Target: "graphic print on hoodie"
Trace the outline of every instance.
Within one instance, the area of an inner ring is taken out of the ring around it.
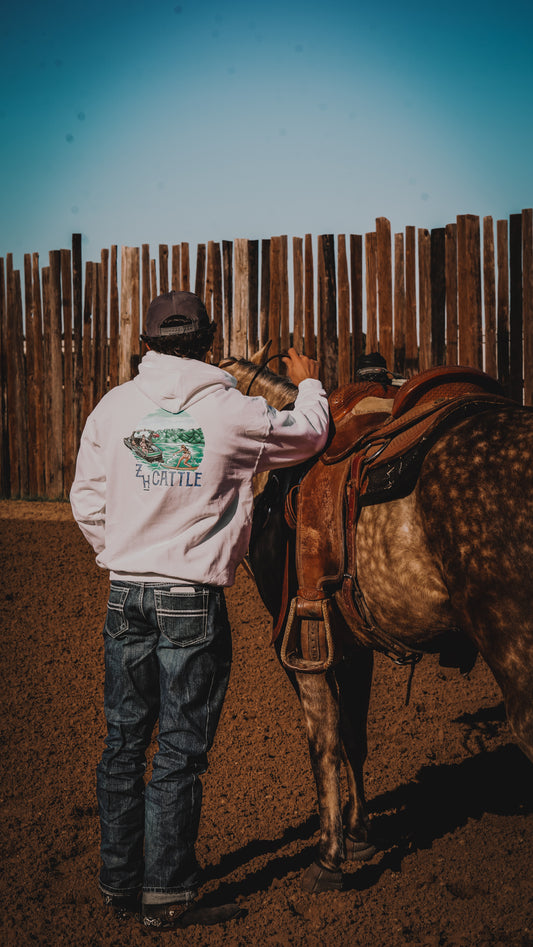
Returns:
[[[195,425],[194,419],[185,410],[176,415],[161,409],[144,418],[129,437],[124,438],[124,443],[137,459],[153,468],[175,469],[179,468],[196,469],[202,461],[205,447],[205,439],[202,429]]]
[[[129,436],[123,439],[124,444],[144,467],[148,466],[151,470],[192,472],[196,471],[203,459],[205,447],[205,439],[203,431],[188,412],[184,411],[174,414],[160,408],[143,418]],[[165,486],[174,486],[175,477],[162,476],[152,481]],[[201,486],[201,472],[196,472],[194,477],[186,478],[188,486]],[[136,476],[148,481],[142,469],[136,463]]]

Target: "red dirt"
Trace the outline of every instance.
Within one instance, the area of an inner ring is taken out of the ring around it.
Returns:
[[[307,897],[300,889],[300,876],[313,857],[318,820],[300,708],[268,642],[270,622],[251,580],[239,569],[236,586],[227,593],[234,634],[234,668],[224,711],[206,778],[198,856],[205,870],[205,891],[240,898],[248,916],[219,928],[190,927],[186,933],[158,935],[162,943],[184,942],[188,945],[304,945],[308,947],[352,945],[522,945],[533,945],[533,768],[511,742],[498,688],[481,660],[466,680],[428,656],[415,671],[410,706],[404,707],[408,672],[378,656],[369,723],[370,752],[366,768],[369,804],[380,848],[370,863],[346,865],[344,892]],[[3,817],[1,943],[17,945],[136,947],[154,938],[133,921],[119,924],[103,910],[96,887],[99,831],[95,804],[94,773],[103,738],[101,637],[108,583],[73,521],[67,504],[2,501],[3,679],[1,727],[5,750],[1,796]]]

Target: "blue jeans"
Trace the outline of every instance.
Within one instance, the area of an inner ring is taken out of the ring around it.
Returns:
[[[196,896],[198,868],[195,853],[202,798],[201,776],[207,769],[207,753],[213,742],[229,678],[231,662],[231,636],[223,590],[209,587],[112,581],[105,625],[105,673],[104,706],[107,723],[106,745],[97,770],[97,793],[101,830],[101,888],[105,893],[127,895],[142,890],[145,903],[185,902]],[[145,788],[146,751],[159,719],[158,751],[154,758],[151,778]]]

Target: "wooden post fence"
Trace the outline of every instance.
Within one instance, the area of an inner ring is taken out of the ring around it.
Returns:
[[[208,241],[196,247],[193,284],[218,327],[211,359],[216,362],[229,354],[249,358],[270,339],[273,356],[292,346],[319,360],[321,376],[328,391],[354,380],[358,357],[365,352],[380,351],[392,371],[405,378],[436,365],[468,365],[483,369],[498,379],[505,393],[521,403],[533,405],[533,209],[526,209],[504,221],[464,214],[445,226],[431,231],[407,225],[404,232],[393,234],[387,218],[377,218],[375,231],[367,233],[294,237],[279,235],[260,240]],[[82,262],[81,235],[73,234],[71,249],[51,250],[47,264],[41,267],[38,254],[25,253],[23,276],[14,267],[12,253],[0,259],[0,497],[68,498],[82,428],[90,411],[107,390],[134,377],[142,350],[140,339],[143,318],[152,296],[172,289],[191,290],[191,256],[189,243],[159,244],[152,259],[149,245],[103,249],[98,260]],[[273,370],[285,371],[281,360],[270,363]]]

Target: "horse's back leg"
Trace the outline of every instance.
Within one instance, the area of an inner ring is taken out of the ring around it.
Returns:
[[[530,693],[529,706],[519,697],[515,700],[510,701],[507,705],[507,715],[511,729],[518,744],[529,760],[533,763],[533,701]]]
[[[529,617],[530,607],[530,597],[525,598],[522,588],[513,588],[511,582],[500,589],[494,581],[491,598],[487,595],[465,614],[464,625],[493,674],[503,694],[507,718],[514,738],[527,757],[533,762],[533,620]]]
[[[340,794],[340,760],[339,713],[337,685],[334,673],[330,670],[326,673],[295,673],[306,726],[312,767],[317,788],[320,822],[320,837],[317,862],[306,871],[302,883],[304,888],[310,892],[342,887],[340,865],[344,857],[344,846]]]
[[[533,642],[529,659],[529,666],[521,665],[514,676],[499,682],[504,696],[507,717],[511,730],[516,741],[526,756],[533,762]],[[493,667],[493,671],[498,680],[498,675]]]
[[[345,834],[346,856],[351,859],[363,859],[371,857],[375,853],[375,848],[370,839],[370,828],[365,799],[363,768],[367,753],[367,720],[373,668],[373,653],[370,649],[355,647],[335,669],[339,695],[341,739],[348,786],[349,799],[345,814]]]

